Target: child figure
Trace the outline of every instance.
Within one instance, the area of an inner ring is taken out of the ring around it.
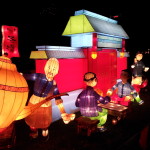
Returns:
[[[148,85],[148,80],[143,78],[143,71],[146,72],[149,70],[149,67],[145,67],[144,63],[142,62],[143,54],[139,52],[135,55],[137,56],[134,58],[134,63],[135,64],[131,65],[132,71],[132,83],[131,83],[134,88],[135,88],[138,93],[140,92],[140,89],[146,87],[147,83]]]
[[[144,103],[143,102],[140,98],[138,94],[131,84],[130,85],[129,79],[131,78],[130,71],[127,69],[123,70],[122,69],[120,77],[122,81],[121,81],[116,84],[110,89],[107,91],[107,95],[111,96],[112,101],[111,102],[119,104],[126,106],[128,106],[132,100],[133,102],[134,100],[135,99],[138,103],[142,104],[140,103]],[[116,88],[116,92],[114,95],[113,92]]]
[[[76,107],[79,107],[82,116],[88,117],[92,120],[98,119],[99,121],[98,125],[97,126],[100,131],[104,131],[107,129],[104,126],[104,125],[106,122],[107,118],[108,110],[100,107],[99,108],[98,103],[108,104],[106,103],[110,102],[110,97],[107,96],[105,97],[100,96],[94,89],[94,88],[97,84],[97,78],[95,73],[91,72],[87,72],[84,76],[84,80],[87,86],[78,96],[75,103]]]
[[[143,71],[146,72],[149,70],[149,67],[145,67],[145,65],[142,61],[143,55],[141,52],[137,52],[137,53],[134,59],[134,63],[135,64],[131,65],[132,71],[132,77],[138,79],[140,83],[141,82],[142,82]]]
[[[45,74],[38,73],[31,77],[30,75],[24,77],[28,80],[33,80],[35,81],[34,86],[34,91],[29,101],[28,106],[33,106],[31,105],[36,104],[44,100],[50,95],[58,95],[60,94],[58,89],[56,81],[54,79],[55,75],[59,74],[58,73],[59,67],[59,63],[57,59],[55,58],[50,58],[47,62],[44,69],[45,73]],[[42,134],[45,139],[49,138],[48,137],[48,128],[52,121],[52,105],[51,101],[48,101],[40,106],[40,108],[36,109],[32,114],[25,118],[26,123],[30,126],[31,131],[32,131],[30,135],[31,137],[36,138],[38,135],[38,129],[42,129]],[[61,114],[63,117],[65,119],[67,118],[67,120],[63,120],[65,123],[69,123],[69,121],[73,120],[75,116],[75,114],[67,114],[63,106],[63,99],[62,101],[61,97],[57,97],[56,99],[55,97],[55,102],[59,109]]]

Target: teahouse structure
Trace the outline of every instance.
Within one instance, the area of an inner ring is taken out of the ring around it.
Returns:
[[[66,92],[82,88],[84,87],[82,80],[84,72],[91,71],[97,74],[99,82],[98,87],[105,92],[109,88],[116,82],[120,75],[120,71],[127,68],[127,58],[129,55],[125,50],[125,40],[129,38],[127,34],[122,27],[122,26],[117,23],[117,21],[89,11],[85,10],[80,10],[75,12],[75,15],[70,17],[65,29],[62,34],[64,36],[69,36],[71,39],[71,47],[57,46],[35,46],[39,51],[32,51],[30,57],[31,59],[35,59],[36,65],[36,73],[43,73],[43,67],[45,64],[47,59],[53,57],[58,58],[60,62],[60,70],[57,79],[58,83],[62,86],[59,87],[61,92]],[[94,54],[97,58],[92,58]]]
[[[127,67],[127,58],[129,55],[125,48],[126,39],[129,39],[129,37],[122,27],[117,21],[107,17],[85,10],[80,10],[75,12],[74,16],[71,16],[61,36],[66,36],[71,38],[71,46],[50,46],[46,45],[42,46],[36,46],[36,51],[31,51],[30,59],[34,59],[36,67],[35,73],[44,73],[44,66],[47,60],[48,59],[54,57],[58,59],[60,64],[60,69],[58,74],[55,79],[57,81],[60,92],[70,92],[85,88],[85,85],[83,81],[83,76],[86,72],[90,71],[96,73],[98,80],[97,88],[102,90],[105,95],[108,88],[112,87],[120,77],[121,70],[126,69]],[[72,105],[74,105],[74,99],[70,99],[70,104],[72,100]]]

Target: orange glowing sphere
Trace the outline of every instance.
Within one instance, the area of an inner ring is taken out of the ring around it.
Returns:
[[[18,72],[15,64],[13,64],[9,58],[2,56],[0,56],[0,129],[6,128],[7,127],[16,119],[19,114],[24,108],[25,107],[28,96],[28,86],[26,81],[22,75]]]

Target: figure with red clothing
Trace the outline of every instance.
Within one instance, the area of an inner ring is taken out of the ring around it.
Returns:
[[[145,88],[148,84],[148,79],[143,76],[142,75],[142,80],[138,80],[140,79],[135,77],[136,78],[132,78],[132,85],[139,94],[141,89],[141,88]]]

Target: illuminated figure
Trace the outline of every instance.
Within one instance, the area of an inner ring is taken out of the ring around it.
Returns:
[[[145,67],[144,63],[142,62],[143,54],[141,52],[137,52],[137,53],[134,60],[134,64],[132,65],[131,66],[132,70],[132,74],[133,78],[136,78],[141,81],[138,82],[142,82],[143,71],[147,72],[149,69],[149,67]]]
[[[148,80],[143,77],[143,71],[147,72],[149,69],[149,67],[145,67],[144,63],[142,62],[143,54],[139,52],[135,55],[137,56],[134,58],[134,63],[135,64],[131,65],[132,71],[132,85],[136,90],[139,94],[141,88],[143,88],[147,86]]]
[[[26,79],[29,80],[33,80],[35,81],[34,86],[34,92],[29,101],[28,106],[39,103],[45,99],[50,95],[59,95],[59,91],[55,80],[53,80],[55,75],[58,74],[59,67],[59,63],[57,59],[55,58],[50,58],[47,62],[44,69],[45,73],[45,74],[38,73],[31,77],[26,76]],[[52,121],[52,105],[50,100],[42,105],[32,113],[32,114],[25,118],[26,123],[30,126],[32,132],[30,133],[31,137],[36,138],[38,135],[38,129],[42,129],[42,134],[44,137],[48,137],[48,128]],[[64,123],[68,123],[72,120],[74,119],[75,115],[73,114],[68,114],[66,113],[62,103],[64,101],[60,98],[62,97],[56,97],[55,100],[55,102],[59,109],[63,119]]]
[[[100,96],[94,89],[93,86],[94,88],[97,84],[97,78],[95,73],[89,72],[84,75],[84,80],[87,86],[78,96],[75,103],[76,107],[79,107],[82,116],[88,117],[92,120],[98,119],[99,121],[99,122],[97,126],[100,131],[104,131],[107,129],[104,126],[105,122],[106,124],[107,118],[108,110],[100,107],[99,108],[98,103],[107,104],[109,101],[110,103],[110,97],[107,96],[105,97]]]
[[[146,87],[148,83],[148,79],[142,76],[142,81],[138,79],[140,78],[134,77],[136,78],[132,78],[132,85],[137,92],[140,93],[141,88],[142,88]]]
[[[107,95],[111,96],[111,102],[118,104],[125,105],[123,106],[128,106],[132,100],[133,102],[134,100],[134,99],[140,104],[144,103],[143,102],[140,98],[137,92],[134,88],[130,83],[129,81],[131,77],[130,72],[128,69],[124,69],[126,70],[122,70],[121,75],[120,74],[121,81],[115,84],[112,88],[107,91]],[[112,93],[114,92],[115,89],[116,91],[116,93]]]

